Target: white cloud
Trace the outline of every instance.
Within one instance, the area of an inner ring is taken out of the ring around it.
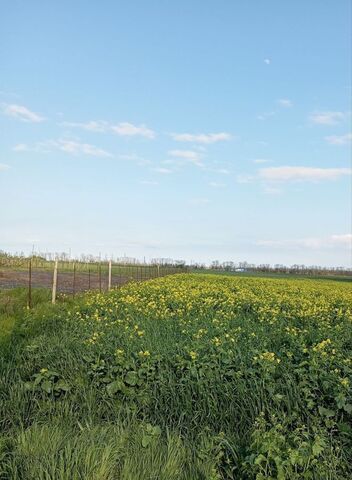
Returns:
[[[264,168],[259,170],[259,177],[263,180],[272,182],[273,181],[277,182],[294,181],[308,181],[335,180],[342,176],[351,175],[352,173],[352,168],[325,168],[303,167],[283,166],[279,167]]]
[[[173,173],[173,170],[167,168],[157,167],[159,168],[154,168],[153,170],[158,173],[163,174],[169,174]]]
[[[325,237],[312,237],[296,239],[272,240],[260,240],[254,243],[258,246],[273,248],[308,248],[312,249],[327,248],[352,248],[352,234],[343,234],[341,235],[333,235]]]
[[[245,174],[240,174],[236,176],[236,179],[237,183],[244,184],[251,183],[253,182],[255,178],[253,175]]]
[[[79,123],[81,122],[63,122],[58,125],[60,125],[66,127],[81,128],[88,131],[101,132],[106,132],[109,127],[108,123],[104,121],[91,121],[84,123],[85,122]]]
[[[57,150],[62,151],[71,155],[83,155],[99,157],[112,157],[112,154],[94,145],[77,141],[62,139],[56,140],[49,140],[42,142],[38,142],[32,146],[24,144],[19,144],[14,147],[13,146],[13,150],[19,152],[26,152],[30,151],[42,153],[48,153]]]
[[[264,61],[265,64],[270,65],[271,64],[271,60],[269,58],[265,58]]]
[[[339,135],[334,135],[325,137],[325,139],[329,144],[334,145],[344,145],[349,144],[352,140],[352,133],[346,133],[348,134],[337,136]]]
[[[28,151],[29,149],[28,145],[21,143],[22,144],[18,144],[13,147],[12,150],[18,152]]]
[[[119,124],[111,126],[111,130],[117,134],[121,136],[140,136],[151,139],[154,139],[156,135],[154,131],[148,128],[144,124],[137,126],[127,122],[120,122]]]
[[[194,151],[188,150],[172,150],[168,152],[169,155],[174,157],[190,159],[193,160],[197,160],[199,157],[199,153]]]
[[[67,140],[60,140],[56,142],[53,142],[53,146],[57,147],[60,150],[73,155],[77,155],[81,154],[90,156],[101,157],[112,157],[112,154],[102,149],[90,144],[75,141]]]
[[[211,169],[212,172],[213,170],[213,172],[225,175],[229,175],[231,173],[228,169],[224,168],[220,168],[216,169]]]
[[[152,162],[150,160],[146,159],[145,158],[135,154],[123,154],[119,155],[119,157],[120,159],[133,161],[137,162],[137,165],[141,166],[150,165]]]
[[[282,190],[279,188],[267,185],[265,185],[263,189],[263,191],[265,194],[272,195],[278,195],[282,193]]]
[[[153,186],[158,185],[158,182],[149,180],[141,180],[139,183],[143,185],[148,185]]]
[[[293,105],[292,101],[288,99],[279,99],[277,102],[281,107],[288,108],[292,107]]]
[[[20,105],[12,104],[8,105],[6,105],[3,109],[3,111],[5,115],[14,117],[24,122],[37,123],[43,122],[46,119],[37,113],[31,111],[25,107]]]
[[[113,132],[120,136],[125,136],[129,137],[134,136],[140,136],[151,139],[154,139],[156,135],[154,131],[143,124],[141,125],[135,125],[131,123],[127,122],[121,122],[115,125],[110,124],[107,122],[102,120],[96,121],[93,120],[88,122],[62,122],[58,124],[65,127],[81,128],[88,131],[97,132]]]
[[[275,115],[277,113],[274,111],[269,111],[271,112],[267,112],[257,115],[256,119],[257,118],[259,120],[266,120],[266,119],[271,117]]]
[[[271,162],[269,161],[271,160],[260,158],[256,158],[258,159],[254,159],[253,162],[253,163],[258,164],[263,164]]]
[[[8,170],[10,168],[9,165],[0,163],[0,171]]]
[[[198,152],[191,150],[170,150],[172,151],[168,151],[168,155],[169,155],[176,158],[184,159],[198,166],[203,166],[203,164],[200,159],[202,155]]]
[[[346,114],[342,112],[337,111],[327,111],[323,112],[314,112],[310,114],[309,118],[312,123],[322,125],[334,125],[340,122],[345,118]]]
[[[231,134],[224,132],[216,133],[203,134],[205,133],[197,134],[184,133],[180,134],[171,134],[172,138],[176,141],[183,142],[191,142],[205,144],[210,144],[222,141],[227,141],[232,138]]]
[[[226,187],[226,184],[217,182],[210,182],[209,185],[210,186],[213,188],[222,188]]]
[[[331,240],[334,244],[339,245],[345,245],[351,247],[352,247],[352,234],[344,234],[340,235],[333,235],[331,236]]]

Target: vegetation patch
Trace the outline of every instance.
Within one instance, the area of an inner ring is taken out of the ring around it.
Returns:
[[[351,384],[352,362],[352,291],[349,284],[325,281],[180,274],[139,284],[133,283],[107,294],[90,294],[54,308],[43,305],[17,319],[10,341],[0,359],[0,479],[112,479],[287,479],[346,479],[352,475],[352,399]]]

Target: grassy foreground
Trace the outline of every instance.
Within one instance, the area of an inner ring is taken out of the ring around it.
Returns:
[[[131,284],[109,294],[90,294],[75,301],[54,307],[41,303],[31,312],[17,309],[0,346],[0,478],[19,480],[123,480],[308,479],[348,479],[352,477],[352,401],[351,384],[352,362],[352,288],[346,283],[309,280],[289,280],[203,275],[176,275],[140,284]]]

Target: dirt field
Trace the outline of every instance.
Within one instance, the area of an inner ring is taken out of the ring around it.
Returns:
[[[87,273],[77,272],[75,276],[75,280],[72,272],[58,272],[57,283],[57,291],[61,293],[67,293],[80,292],[88,290],[99,290],[100,286],[99,277],[98,273]],[[28,270],[0,269],[0,288],[5,288],[24,287],[28,286]],[[32,270],[32,280],[31,282],[32,288],[51,288],[53,280],[53,272],[44,269]],[[112,275],[112,287],[118,286],[127,283],[131,279],[128,277],[124,277],[120,275]],[[107,290],[108,286],[108,280],[107,275],[102,275],[101,282],[101,286],[102,290]]]

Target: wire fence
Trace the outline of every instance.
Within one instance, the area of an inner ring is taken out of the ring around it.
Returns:
[[[120,287],[132,281],[140,282],[168,275],[187,272],[187,268],[183,266],[136,264],[127,264],[123,265],[111,262],[88,263],[79,261],[42,261],[34,259],[21,259],[12,263],[0,262],[0,288],[6,289],[20,287],[28,288],[28,308],[32,306],[32,289],[39,288],[52,289],[52,301],[54,304],[58,295],[62,294],[74,296],[79,293],[92,290],[101,292]]]

